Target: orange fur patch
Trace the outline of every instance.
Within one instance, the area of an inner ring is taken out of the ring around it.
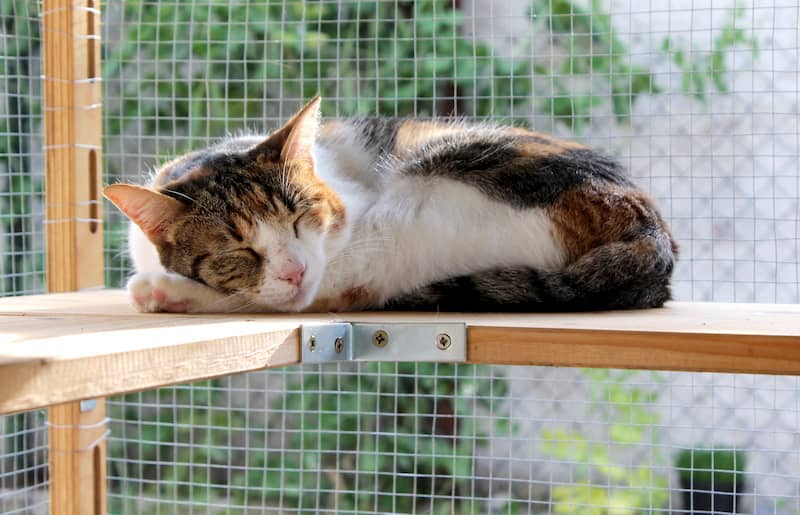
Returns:
[[[457,125],[442,122],[428,121],[406,120],[398,127],[393,152],[396,156],[402,159],[407,157],[432,140],[446,136],[463,133],[464,128]],[[532,157],[540,157],[559,153],[568,150],[586,148],[582,144],[572,141],[559,139],[547,134],[537,132],[517,127],[505,127],[500,129],[502,133],[511,136],[516,136],[521,138],[516,147],[523,153]]]
[[[630,238],[647,230],[656,230],[668,233],[668,229],[658,214],[651,198],[644,192],[628,189],[617,185],[600,183],[588,183],[564,193],[552,207],[548,208],[548,213],[555,226],[556,237],[561,240],[565,252],[570,262],[592,249],[602,245]]]
[[[414,152],[427,143],[434,139],[453,134],[457,134],[463,131],[463,128],[447,124],[429,121],[406,120],[398,127],[395,139],[395,147],[392,152],[400,159],[407,158]]]
[[[359,286],[348,289],[339,296],[316,299],[305,311],[310,312],[334,312],[357,311],[377,307],[380,299],[365,286]]]

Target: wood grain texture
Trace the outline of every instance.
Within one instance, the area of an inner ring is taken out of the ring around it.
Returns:
[[[43,99],[45,150],[45,222],[47,257],[47,284],[49,292],[59,292],[103,285],[102,205],[98,196],[102,179],[99,169],[102,158],[101,84],[97,77],[100,55],[100,21],[98,0],[45,0],[42,7],[43,73]]]
[[[99,197],[102,136],[100,68],[100,23],[99,0],[44,0],[42,5],[43,79],[43,100],[45,147],[45,215],[47,288],[49,292],[61,292],[103,285],[103,250],[102,211]],[[104,400],[98,398],[96,407],[88,412],[81,412],[79,401],[53,406],[48,413],[49,428],[50,513],[54,515],[102,515],[106,513],[105,422]],[[26,375],[24,368],[8,373],[8,379],[17,381],[17,385],[0,386],[3,398],[10,387],[25,395],[24,385],[36,384],[37,376]],[[46,384],[38,387],[58,389],[59,384]],[[52,320],[40,320],[40,324],[52,325]],[[48,403],[76,398],[52,399]],[[37,394],[48,393],[56,391],[45,389]]]
[[[748,334],[635,331],[624,331],[526,328],[514,327],[471,327],[468,331],[468,355],[470,363],[517,365],[537,365],[600,368],[614,368],[800,375],[800,336],[752,335]]]
[[[97,402],[95,407],[81,412],[81,402],[71,402],[52,406],[48,410],[48,440],[50,460],[50,512],[54,514],[100,514],[106,512],[106,440],[105,407],[104,402]]]
[[[2,340],[0,349],[0,413],[25,410],[65,401],[109,395],[278,366],[299,363],[299,333],[297,324],[266,323],[241,317],[179,317],[134,315],[105,317],[55,314],[51,316],[1,317],[0,321]]]
[[[146,315],[135,313],[128,303],[125,292],[115,290],[80,292],[0,299],[0,413],[9,413],[67,401],[151,388],[236,373],[295,364],[300,361],[299,332],[300,324],[339,321],[380,323],[403,322],[465,322],[468,326],[468,362],[489,364],[544,365],[783,374],[800,374],[800,305],[672,303],[663,309],[599,313],[503,314],[374,313],[270,315]]]

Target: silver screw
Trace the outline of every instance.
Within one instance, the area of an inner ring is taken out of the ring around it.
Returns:
[[[336,353],[340,353],[343,351],[344,347],[344,341],[342,337],[337,337],[335,340],[334,346]]]
[[[372,341],[373,345],[380,348],[385,347],[388,343],[389,338],[388,333],[382,330],[377,330],[373,335]]]
[[[315,336],[311,336],[309,340],[309,348],[311,352],[314,352],[316,348],[316,341]]]
[[[449,348],[452,344],[452,340],[450,336],[446,333],[442,333],[436,336],[436,347],[441,350],[445,350]]]

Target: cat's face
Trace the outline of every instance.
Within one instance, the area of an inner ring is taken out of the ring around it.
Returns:
[[[139,226],[158,250],[161,261],[165,268],[203,283],[221,292],[243,296],[247,299],[275,310],[296,311],[309,305],[317,293],[325,268],[330,241],[341,233],[345,221],[344,207],[337,195],[315,176],[312,148],[318,124],[319,100],[315,99],[283,127],[255,146],[245,149],[232,149],[224,145],[186,155],[164,166],[159,174],[156,191],[132,185],[113,185],[106,189],[106,196]]]

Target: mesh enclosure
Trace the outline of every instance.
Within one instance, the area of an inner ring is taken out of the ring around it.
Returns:
[[[609,0],[242,1],[110,0],[103,3],[104,172],[107,182],[141,182],[160,162],[238,131],[274,129],[315,93],[322,94],[324,116],[372,115],[461,117],[527,126],[588,143],[619,158],[656,201],[682,249],[673,288],[677,300],[800,303],[800,6],[782,0],[640,2]],[[398,363],[299,366],[110,398],[109,508],[112,513],[703,513],[800,514],[800,385],[795,377]],[[0,295],[38,293],[44,288],[41,108],[40,10],[35,2],[11,1],[0,7],[3,99],[0,103]],[[35,513],[46,511],[46,434],[42,413],[28,413],[0,419],[0,512]],[[119,287],[129,274],[123,217],[106,205],[106,284]]]
[[[0,250],[2,254],[0,261],[0,296],[41,293],[44,289],[44,210],[43,193],[44,183],[43,162],[41,60],[40,49],[41,45],[39,12],[36,6],[27,2],[12,1],[3,4],[0,14],[3,23],[0,27],[0,107]]]
[[[798,6],[779,2],[673,2],[668,9],[628,2],[561,0],[468,1],[288,2],[109,2],[104,15],[104,94],[107,180],[137,179],[167,158],[244,129],[270,131],[314,94],[323,94],[323,115],[455,116],[524,125],[584,141],[622,159],[636,180],[654,196],[682,246],[674,292],[681,301],[800,302],[798,200]],[[118,284],[128,268],[118,249],[124,240],[118,214],[110,210],[108,262],[109,283]]]
[[[735,375],[422,364],[418,363],[305,366],[266,373],[255,373],[134,395],[113,401],[110,449],[111,511],[135,513],[721,513],[731,504],[741,513],[800,513],[797,378]]]
[[[45,287],[44,254],[44,188],[42,110],[40,10],[35,2],[11,1],[0,4],[0,296],[21,295],[44,292]],[[40,413],[26,413],[0,417],[0,513],[46,513],[48,509],[47,490],[47,443],[44,416]]]

